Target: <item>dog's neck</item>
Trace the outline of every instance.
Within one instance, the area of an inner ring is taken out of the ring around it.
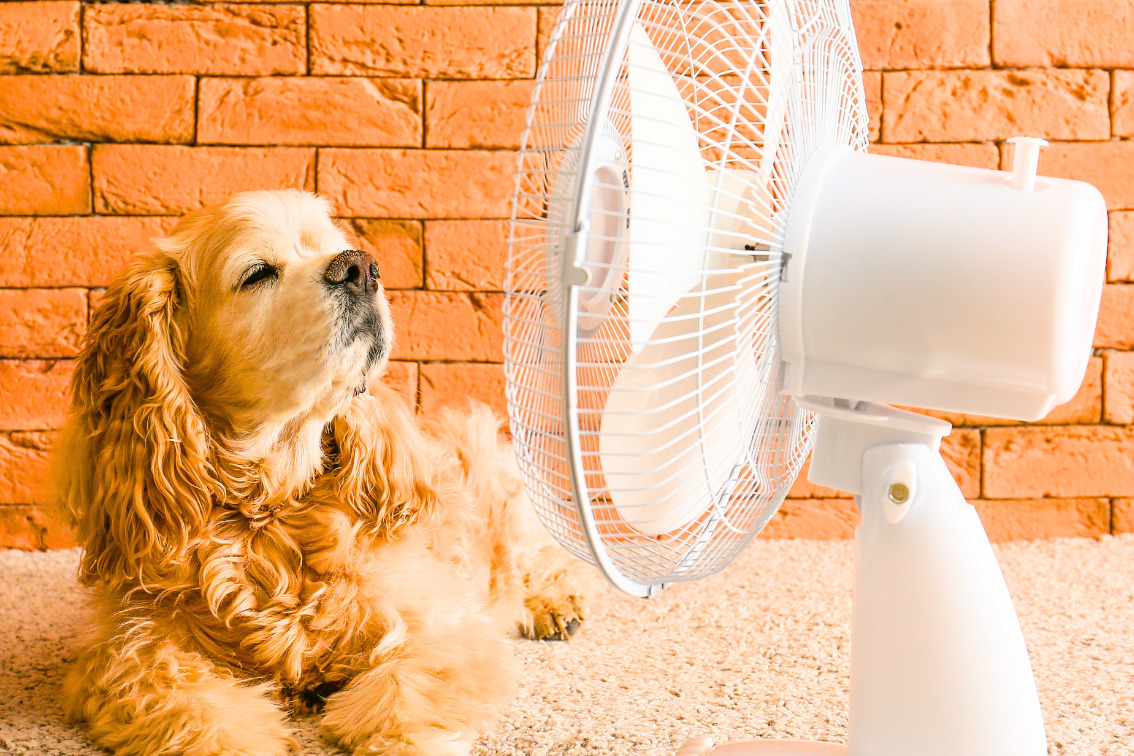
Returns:
[[[293,507],[318,475],[326,468],[328,448],[325,441],[326,422],[321,418],[305,418],[285,423],[262,426],[253,433],[228,432],[215,434],[214,455],[216,470],[230,496],[224,504],[226,508],[239,510],[257,528],[281,510]]]

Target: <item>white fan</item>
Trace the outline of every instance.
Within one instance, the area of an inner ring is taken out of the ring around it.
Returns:
[[[983,528],[937,453],[949,424],[872,401],[1034,420],[1073,396],[1086,369],[1103,280],[1107,229],[1105,205],[1096,189],[1078,182],[1035,177],[1041,139],[1018,139],[1012,174],[866,155],[868,123],[848,0],[569,0],[551,37],[533,97],[518,173],[506,289],[505,351],[511,429],[527,487],[545,525],[573,553],[594,562],[617,587],[641,596],[718,571],[738,555],[780,506],[814,441],[810,480],[853,492],[861,510],[854,606],[848,751],[853,756],[1038,756],[1047,750],[1035,684],[1015,611]],[[715,754],[835,754],[843,746],[771,741],[719,747]],[[707,754],[710,742],[686,743],[681,756]]]

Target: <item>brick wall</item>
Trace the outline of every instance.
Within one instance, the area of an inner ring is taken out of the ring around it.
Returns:
[[[107,282],[148,239],[169,229],[178,214],[243,189],[291,186],[320,191],[349,216],[363,244],[380,257],[401,333],[392,379],[427,410],[471,394],[501,407],[500,283],[515,151],[540,46],[552,27],[556,6],[447,0],[406,3],[100,3],[96,2],[0,2],[0,546],[65,546],[68,537],[42,514],[37,482],[66,407],[65,389],[89,315]],[[1111,256],[1095,355],[1080,395],[1038,425],[1022,426],[979,417],[947,417],[958,426],[944,449],[966,495],[975,501],[995,539],[1134,532],[1134,139],[1134,0],[853,0],[878,152],[987,167],[1005,166],[1004,140],[1018,134],[1045,135],[1054,142],[1042,158],[1041,172],[1089,180],[1103,190],[1111,210]],[[768,532],[773,535],[848,536],[855,515],[849,499],[801,481]]]

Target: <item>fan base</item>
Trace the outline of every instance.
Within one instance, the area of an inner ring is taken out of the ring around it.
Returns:
[[[784,740],[775,740],[729,743],[713,748],[708,738],[698,738],[686,742],[678,752],[678,756],[845,756],[847,752],[846,746],[836,744],[812,741]]]
[[[966,502],[937,448],[947,424],[884,406],[809,402],[819,417],[810,480],[839,486],[855,494],[863,519],[856,532],[855,588],[852,625],[848,746],[790,741],[727,744],[714,749],[708,738],[688,741],[678,756],[1036,756],[1047,754],[1042,713],[1020,625],[993,551],[975,509]]]

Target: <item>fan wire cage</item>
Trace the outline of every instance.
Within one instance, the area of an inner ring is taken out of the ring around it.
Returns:
[[[510,424],[526,488],[544,525],[570,552],[599,565],[616,586],[647,596],[653,587],[703,577],[722,569],[742,551],[780,507],[809,453],[814,417],[781,392],[776,289],[785,266],[782,245],[789,205],[808,156],[827,144],[866,150],[869,130],[859,61],[847,0],[752,0],[748,2],[673,2],[666,0],[568,0],[547,46],[535,88],[520,156],[509,242],[504,320],[506,385]],[[693,245],[651,171],[675,149],[633,110],[642,77],[639,60],[659,61],[684,106],[705,176],[679,209],[707,220]],[[636,525],[635,508],[668,497],[690,502],[687,518],[647,529]],[[563,260],[580,225],[586,226],[586,280],[567,287],[562,280]],[[630,221],[654,228],[656,240],[645,252],[631,243]],[[684,282],[677,296],[665,293],[671,281]],[[659,324],[643,313],[660,313]]]

